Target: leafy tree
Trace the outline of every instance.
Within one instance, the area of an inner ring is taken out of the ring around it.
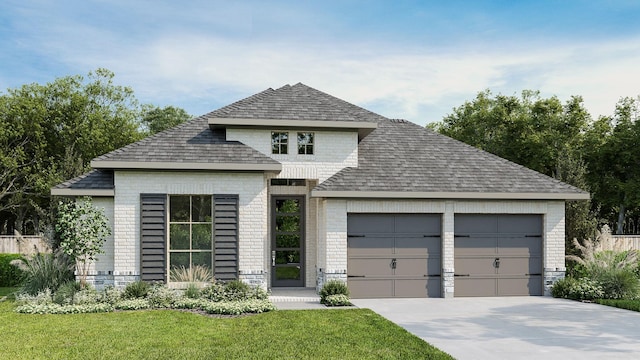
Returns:
[[[640,206],[640,146],[640,141],[639,100],[627,97],[621,99],[616,106],[615,115],[608,117],[601,117],[595,121],[586,134],[584,150],[589,166],[588,178],[593,188],[594,198],[601,207],[601,214],[610,224],[616,224],[615,232],[622,235],[625,231],[625,224],[629,213],[638,213]]]
[[[0,93],[0,189],[0,221],[5,232],[13,228],[24,233],[38,231],[38,208],[46,210],[50,208],[49,193],[51,186],[84,172],[92,158],[143,138],[139,130],[142,111],[130,88],[117,85],[113,82],[114,74],[106,69],[98,69],[84,77],[79,75],[62,77],[44,85],[34,83]]]
[[[184,109],[171,106],[166,106],[163,108],[151,106],[148,106],[143,115],[142,120],[143,127],[145,127],[147,132],[151,135],[168,129],[178,125],[192,118]]]
[[[55,229],[60,238],[60,249],[74,260],[76,265],[76,271],[80,278],[80,282],[83,287],[86,285],[86,280],[90,263],[95,260],[98,254],[104,253],[103,245],[107,238],[111,233],[108,222],[103,210],[94,206],[88,197],[76,201],[59,203],[58,215]]]

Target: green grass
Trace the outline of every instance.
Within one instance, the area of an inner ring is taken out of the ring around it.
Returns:
[[[57,315],[33,315],[17,314],[13,312],[14,302],[0,302],[0,347],[4,359],[67,359],[82,358],[117,359],[124,358],[147,359],[338,359],[449,359],[452,358],[401,328],[367,309],[286,311],[279,311],[235,318],[213,318],[186,312],[163,310],[89,314]]]
[[[20,288],[14,287],[0,287],[0,298],[1,298],[5,296],[11,295]]]
[[[640,300],[622,300],[602,299],[595,300],[598,304],[610,306],[633,311],[640,312]]]

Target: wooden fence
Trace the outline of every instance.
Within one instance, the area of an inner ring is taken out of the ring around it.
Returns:
[[[51,251],[46,241],[41,236],[12,236],[0,235],[0,253],[28,254],[32,254],[36,252],[49,252]]]
[[[623,251],[635,249],[636,250],[640,250],[640,235],[610,235],[608,236],[602,236],[602,237],[596,247],[599,250],[606,250]]]

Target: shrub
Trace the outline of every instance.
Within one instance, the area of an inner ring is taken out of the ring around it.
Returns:
[[[152,286],[147,295],[147,298],[151,306],[155,308],[170,308],[174,302],[180,298],[180,295],[174,290],[168,288],[160,284]]]
[[[148,294],[150,290],[150,285],[143,281],[136,281],[127,284],[122,295],[123,299],[130,299],[145,298]]]
[[[333,295],[342,295],[349,296],[349,291],[345,282],[338,280],[330,280],[325,283],[320,291],[321,303],[326,304],[326,300],[328,296]]]
[[[75,278],[73,273],[74,265],[73,261],[67,256],[59,251],[57,251],[52,254],[46,254],[38,253],[26,259],[14,260],[10,263],[20,268],[24,274],[24,279],[21,291],[33,295],[45,290],[49,289],[54,292],[63,284]]]
[[[240,280],[231,280],[231,281],[224,283],[224,301],[238,301],[245,300],[249,299],[252,292],[252,290],[250,286]]]
[[[201,308],[210,314],[215,314],[238,315],[245,313],[260,313],[275,310],[275,306],[268,300],[257,300],[254,299],[250,300],[227,302],[208,302],[202,304]]]
[[[106,286],[98,295],[97,302],[107,303],[113,305],[122,299],[122,291],[112,286]]]
[[[633,299],[637,297],[640,286],[640,281],[636,275],[632,270],[626,269],[611,268],[601,272],[596,275],[596,278],[603,288],[604,294],[603,298],[610,299]]]
[[[16,266],[11,265],[11,261],[23,259],[20,254],[0,254],[0,287],[12,287],[16,286],[20,284],[24,275],[22,270]]]
[[[204,288],[200,292],[200,297],[214,302],[223,301],[225,296],[225,289],[222,283],[214,282]]]
[[[150,302],[146,299],[137,298],[131,299],[122,300],[114,304],[114,308],[118,310],[132,310],[149,309],[151,306]]]
[[[348,296],[341,294],[337,294],[335,295],[330,295],[325,298],[324,304],[327,306],[350,306],[352,305]]]
[[[604,292],[601,285],[595,281],[586,278],[576,279],[572,277],[566,277],[555,282],[551,290],[553,297],[577,300],[592,300],[602,298],[604,294]]]
[[[187,287],[184,292],[184,296],[188,298],[196,299],[200,297],[200,289],[197,284],[193,283],[189,283]]]
[[[211,270],[209,267],[198,265],[187,268],[183,266],[177,267],[172,267],[170,273],[170,277],[171,281],[178,282],[188,282],[192,283],[197,282],[209,282],[213,280],[213,275]]]
[[[82,287],[78,282],[74,281],[68,281],[60,286],[56,292],[54,293],[53,298],[54,303],[61,305],[70,304],[74,303],[75,294],[80,291]]]
[[[618,308],[640,312],[640,301],[636,300],[622,300],[604,299],[600,299],[596,301],[598,304],[616,307]]]

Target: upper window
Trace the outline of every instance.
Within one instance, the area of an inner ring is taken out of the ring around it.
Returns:
[[[199,271],[204,271],[212,274],[213,265],[212,228],[212,195],[185,196],[169,196],[169,262],[170,282],[188,282],[188,274]]]
[[[298,132],[297,134],[298,150],[298,154],[304,154],[309,155],[314,154],[314,132]]]
[[[272,154],[288,154],[288,136],[289,136],[288,132],[272,132],[271,134]]]

